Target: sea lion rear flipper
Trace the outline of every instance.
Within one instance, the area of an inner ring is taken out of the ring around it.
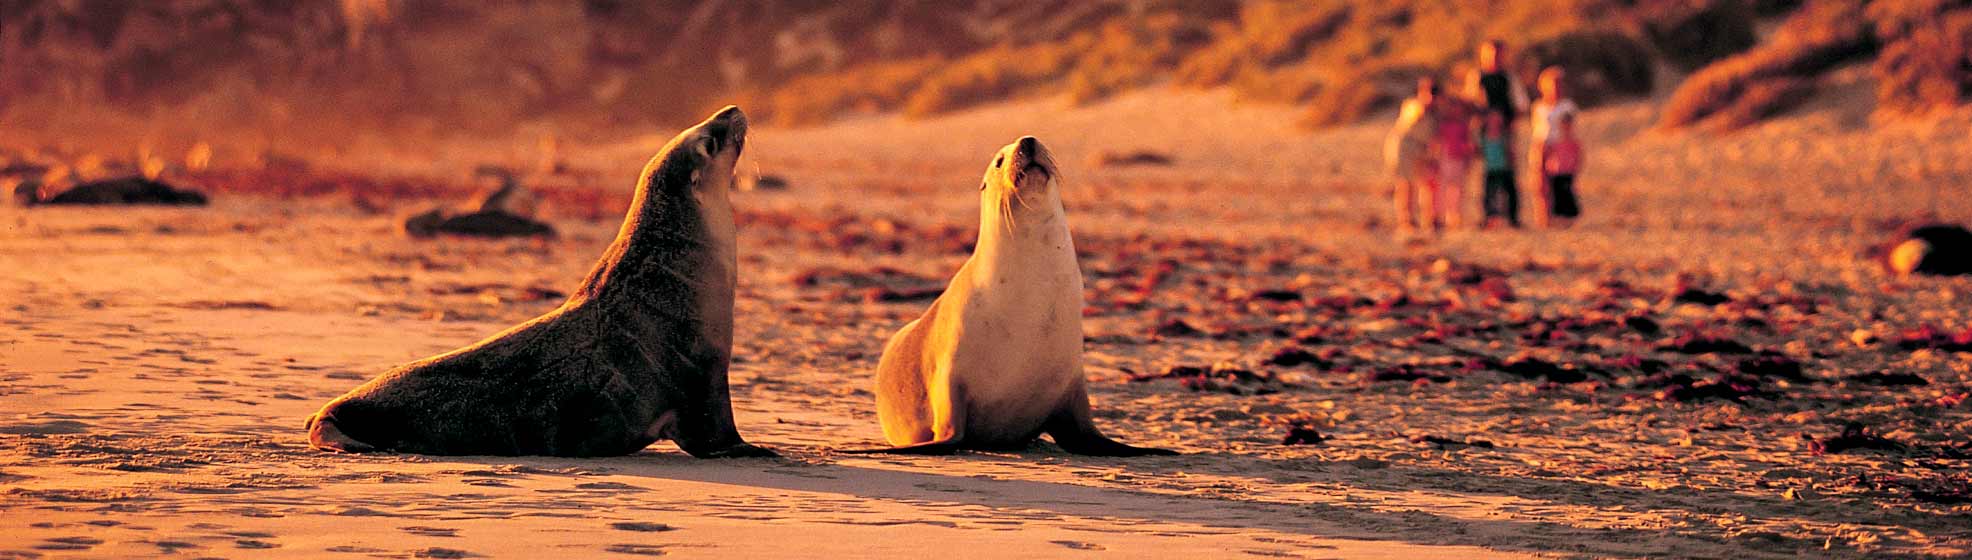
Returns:
[[[1043,432],[1049,434],[1063,450],[1080,455],[1126,457],[1130,456],[1175,455],[1180,453],[1171,450],[1130,446],[1104,436],[1093,424],[1086,388],[1078,386],[1062,409],[1056,412],[1042,427]]]

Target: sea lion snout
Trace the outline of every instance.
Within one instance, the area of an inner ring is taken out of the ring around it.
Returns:
[[[729,105],[716,113],[705,123],[704,130],[707,135],[715,139],[723,146],[731,146],[736,149],[742,148],[748,129],[748,121],[742,110],[736,106]]]
[[[1056,176],[1056,165],[1051,153],[1039,140],[1032,136],[1023,136],[1009,146],[1011,152],[1009,161],[1005,167],[1012,184],[1017,189],[1023,189],[1044,186]]]

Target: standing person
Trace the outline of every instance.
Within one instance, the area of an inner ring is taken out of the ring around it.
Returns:
[[[1529,155],[1530,167],[1537,171],[1536,197],[1542,200],[1542,207],[1553,207],[1553,201],[1547,199],[1552,190],[1547,186],[1544,159],[1545,148],[1554,139],[1558,122],[1565,118],[1571,119],[1580,111],[1575,102],[1567,96],[1565,85],[1565,72],[1560,66],[1550,66],[1542,71],[1539,77],[1540,100],[1534,103],[1530,119],[1530,143]],[[1546,226],[1545,214],[1536,216],[1542,219],[1538,225]]]
[[[1515,135],[1515,125],[1519,116],[1530,106],[1525,86],[1508,67],[1506,48],[1500,39],[1489,39],[1480,45],[1478,51],[1478,67],[1468,74],[1464,89],[1465,96],[1477,102],[1483,102],[1487,115],[1497,115],[1502,121],[1501,135],[1509,141],[1509,162],[1513,160],[1510,148]],[[1505,188],[1515,193],[1511,213],[1506,217],[1509,222],[1518,226],[1517,186],[1514,173],[1507,173]],[[1512,171],[1510,162],[1508,170]]]
[[[1490,113],[1486,115],[1480,146],[1484,165],[1484,185],[1483,204],[1486,218],[1483,227],[1490,228],[1495,227],[1502,221],[1514,228],[1519,228],[1519,195],[1514,183],[1514,167],[1504,118],[1496,113]]]
[[[1429,192],[1432,229],[1443,227],[1455,229],[1461,227],[1463,220],[1463,188],[1471,179],[1471,162],[1477,153],[1473,124],[1474,119],[1484,112],[1482,108],[1458,96],[1442,95],[1434,97],[1432,113],[1437,123],[1434,138],[1435,157],[1438,170],[1436,187]]]
[[[1576,179],[1585,165],[1585,154],[1575,131],[1576,114],[1567,113],[1559,116],[1558,120],[1552,127],[1552,134],[1542,151],[1544,155],[1542,172],[1547,193],[1544,197],[1549,223],[1556,227],[1568,227],[1580,214],[1580,205],[1575,189]]]
[[[1419,191],[1431,189],[1436,180],[1437,170],[1432,146],[1436,135],[1437,120],[1432,113],[1440,91],[1434,79],[1426,78],[1419,80],[1415,97],[1404,102],[1400,110],[1397,122],[1386,139],[1385,152],[1386,163],[1395,188],[1394,202],[1399,233],[1408,237],[1417,227],[1416,206]]]

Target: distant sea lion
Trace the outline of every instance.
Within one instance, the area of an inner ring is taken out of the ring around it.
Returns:
[[[405,219],[404,231],[414,237],[430,237],[438,235],[452,235],[470,237],[549,237],[556,235],[553,227],[513,208],[517,200],[531,198],[512,172],[499,167],[480,167],[475,175],[496,177],[501,182],[499,187],[483,195],[472,212],[454,213],[441,208],[427,211]]]
[[[887,441],[897,448],[853,452],[943,454],[962,449],[1003,449],[1023,447],[1044,432],[1066,451],[1079,454],[1119,456],[1176,454],[1169,450],[1133,447],[1107,438],[1093,425],[1082,362],[1083,282],[1059,191],[1058,168],[1051,153],[1032,137],[1024,137],[998,151],[981,184],[981,223],[976,249],[928,311],[895,334],[886,345],[877,370],[878,415]]]
[[[52,195],[44,195],[40,181],[23,182],[16,187],[15,196],[22,206],[45,205],[177,205],[200,206],[208,204],[208,199],[203,193],[176,188],[162,182],[139,176],[125,177],[80,183]]]
[[[727,377],[731,353],[736,266],[734,220],[729,198],[734,163],[743,149],[747,125],[741,110],[730,106],[674,138],[644,168],[624,225],[584,283],[558,309],[470,346],[393,369],[324,406],[307,423],[313,447],[346,451],[385,450],[434,454],[601,456],[633,453],[660,439],[672,439],[686,452],[701,458],[774,456],[773,452],[745,443],[734,426]]]
[[[1946,224],[1931,224],[1911,229],[1905,236],[1888,250],[1883,264],[1892,272],[1906,276],[1913,274],[1942,275],[1972,275],[1972,232],[1961,226]]]

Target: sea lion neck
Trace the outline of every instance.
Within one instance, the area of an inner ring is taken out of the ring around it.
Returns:
[[[652,160],[636,190],[630,209],[618,234],[577,293],[589,299],[602,298],[627,293],[637,300],[647,300],[667,294],[690,294],[723,286],[724,291],[731,292],[734,274],[729,257],[734,253],[731,236],[721,236],[710,230],[715,220],[706,211],[731,212],[730,208],[711,209],[703,206],[689,193],[692,174],[687,165],[666,161],[667,152]]]

